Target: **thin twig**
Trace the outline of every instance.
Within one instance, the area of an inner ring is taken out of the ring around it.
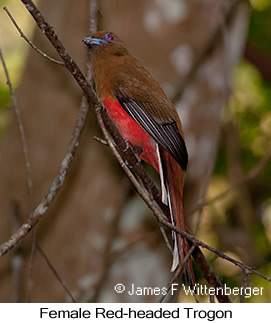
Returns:
[[[21,113],[14,93],[12,84],[9,75],[8,70],[0,48],[0,58],[4,69],[8,87],[9,87],[10,96],[12,101],[19,129],[23,152],[26,170],[27,184],[28,191],[29,209],[29,214],[31,214],[33,207],[33,187],[32,174],[30,162],[29,153],[28,147],[25,135],[24,126],[22,120]],[[27,290],[27,301],[30,302],[31,300],[31,293],[33,282],[33,271],[35,252],[36,242],[36,238],[35,231],[33,231],[32,238],[32,243],[30,260],[29,265],[29,274]]]
[[[49,268],[55,276],[61,285],[67,293],[73,302],[76,302],[70,291],[60,276],[57,272],[55,268],[35,239],[35,249],[33,250],[37,250],[42,257],[43,257],[47,264]],[[14,201],[12,204],[13,212],[13,214],[16,219],[17,223],[17,227],[19,227],[21,224],[23,219],[22,218],[20,207],[18,203]],[[21,246],[18,246],[14,248],[16,251],[21,249]],[[20,277],[20,282],[17,283],[20,283],[22,282],[22,277]],[[31,295],[27,295],[28,298]],[[17,302],[20,300],[16,301]]]
[[[102,144],[106,146],[108,146],[107,142],[103,139],[99,137],[95,136],[93,136],[93,139]]]
[[[159,225],[160,230],[165,242],[167,247],[170,251],[173,256],[173,249],[170,243],[164,227],[161,225]]]
[[[62,186],[66,178],[75,154],[79,145],[80,140],[81,136],[89,110],[89,105],[85,103],[81,107],[79,114],[68,148],[65,156],[62,162],[59,170],[50,187],[48,192],[31,215],[24,224],[20,227],[18,231],[9,238],[9,240],[0,245],[0,256],[4,255],[22,240],[35,226],[50,207],[57,193]]]
[[[0,49],[0,56],[4,69],[11,98],[15,112],[16,118],[18,124],[19,130],[22,146],[23,151],[26,170],[27,184],[28,189],[29,211],[29,216],[33,210],[33,186],[32,173],[30,161],[28,145],[26,139],[24,128],[21,115],[20,109],[17,103],[16,97],[14,93],[13,87],[9,75],[8,70],[6,65],[2,54]],[[33,271],[35,255],[36,241],[36,235],[34,230],[32,236],[31,253],[29,265],[29,274],[27,288],[27,302],[31,302],[31,294],[33,283]],[[3,9],[10,15],[10,14],[6,8]]]
[[[41,247],[37,243],[37,249],[43,258],[50,269],[53,273],[55,277],[56,277],[58,281],[69,296],[70,297],[72,302],[75,303],[77,302],[68,288],[64,281],[63,281],[53,265],[52,265],[50,261],[46,255]]]
[[[24,128],[23,124],[20,110],[18,106],[11,82],[6,64],[0,47],[0,59],[3,66],[6,78],[7,84],[9,88],[10,96],[16,116],[17,121],[19,129],[21,141],[22,143],[23,152],[25,163],[26,170],[27,182],[29,201],[29,213],[31,212],[33,203],[32,198],[33,200],[33,185],[31,173],[31,169],[29,155],[28,146],[26,140]]]
[[[22,38],[37,52],[42,56],[48,60],[54,63],[58,64],[62,66],[64,66],[64,63],[53,58],[48,55],[41,50],[24,34],[7,8],[7,7],[2,8],[5,10],[12,22]]]

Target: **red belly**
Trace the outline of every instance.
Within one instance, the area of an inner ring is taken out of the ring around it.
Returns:
[[[144,151],[140,154],[140,158],[153,165],[157,172],[159,172],[159,168],[155,142],[152,137],[148,135],[142,127],[131,117],[130,117],[120,105],[117,100],[113,101],[110,99],[104,99],[103,103],[107,111],[114,122],[118,128],[123,137],[125,138],[134,146],[140,147]]]

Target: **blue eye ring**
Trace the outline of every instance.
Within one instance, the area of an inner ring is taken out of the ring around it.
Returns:
[[[112,33],[109,33],[105,34],[104,38],[108,41],[113,41],[115,38],[113,34]]]

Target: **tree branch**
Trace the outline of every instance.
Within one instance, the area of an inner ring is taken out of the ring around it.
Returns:
[[[17,122],[18,124],[21,141],[22,145],[25,164],[27,181],[28,192],[29,204],[29,211],[30,213],[32,209],[33,197],[33,185],[31,173],[31,168],[29,156],[28,146],[26,140],[24,128],[23,124],[20,110],[17,104],[16,97],[15,97],[11,81],[9,75],[7,67],[2,53],[1,48],[0,49],[0,59],[4,69],[6,80],[9,90],[10,96],[15,113]]]
[[[54,63],[58,64],[62,66],[64,66],[64,63],[53,58],[48,55],[41,50],[32,42],[30,40],[22,31],[9,11],[6,7],[2,8],[5,10],[9,17],[12,22],[22,38],[36,51],[42,56],[48,60]]]
[[[38,243],[37,246],[36,245],[38,251],[48,266],[53,273],[56,278],[62,287],[70,298],[73,303],[75,303],[77,302],[68,288],[65,282],[64,282],[59,274],[55,268],[52,264],[47,256],[43,250]]]
[[[77,150],[81,136],[85,123],[89,109],[88,104],[83,104],[80,111],[66,154],[62,162],[59,170],[50,187],[48,192],[42,200],[34,211],[23,225],[19,229],[16,233],[11,236],[8,241],[5,242],[0,245],[0,256],[3,256],[5,254],[15,246],[32,230],[42,217],[47,211],[51,205],[57,193],[62,186],[66,178],[75,154]]]

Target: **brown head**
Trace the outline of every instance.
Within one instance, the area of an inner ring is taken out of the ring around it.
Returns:
[[[104,53],[117,56],[123,56],[128,54],[128,52],[124,44],[119,38],[118,36],[111,32],[103,31],[99,31],[90,36],[89,36],[83,39],[83,42],[91,49],[91,53],[95,55],[96,54],[100,54]]]
[[[111,32],[105,31],[99,31],[90,36],[84,38],[83,41],[87,46],[90,50],[91,56],[90,55],[93,75],[95,81],[97,93],[101,99],[106,96],[112,96],[113,94],[112,90],[114,86],[115,80],[117,76],[122,69],[123,64],[132,59],[131,55],[129,55],[128,51],[123,43],[118,36]]]

